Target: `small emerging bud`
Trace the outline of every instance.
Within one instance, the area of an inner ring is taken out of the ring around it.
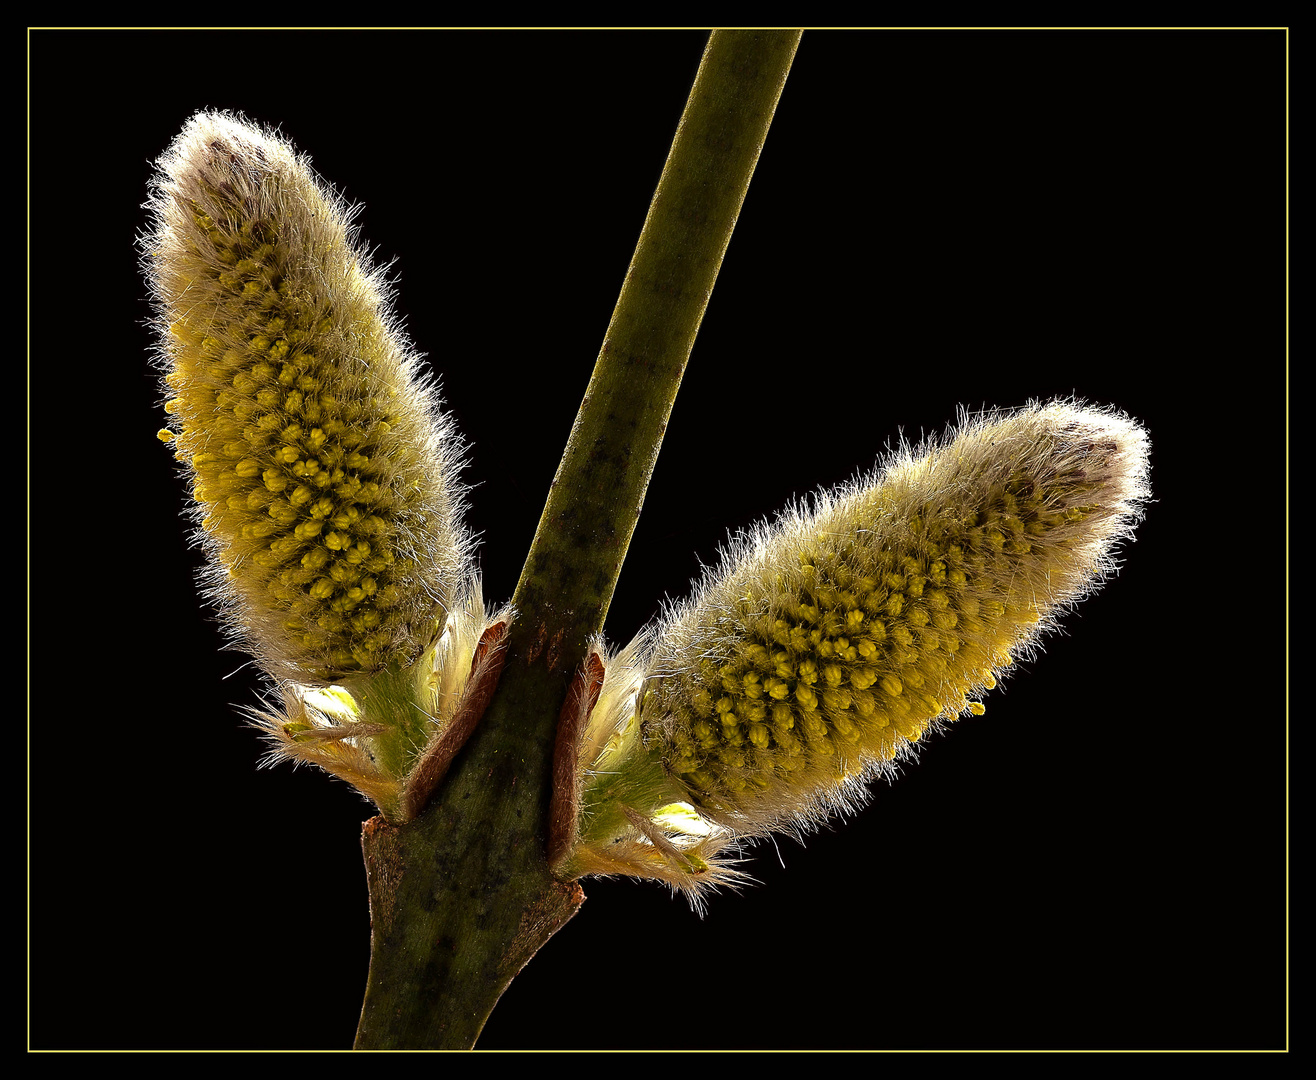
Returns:
[[[864,800],[866,782],[912,753],[925,734],[944,722],[984,711],[977,697],[1065,611],[1114,571],[1113,549],[1131,534],[1147,495],[1148,445],[1144,431],[1124,417],[1063,402],[964,421],[945,443],[897,454],[880,473],[788,510],[778,522],[736,538],[720,569],[708,574],[691,600],[669,612],[643,648],[644,658],[607,675],[602,698],[629,702],[599,715],[583,755],[581,840],[565,865],[567,873],[619,872],[658,877],[694,893],[706,881],[664,859],[664,873],[646,873],[641,859],[608,871],[605,856],[637,842],[674,803],[685,806],[713,830],[741,837],[809,827]],[[626,813],[608,812],[609,799],[623,801]]]

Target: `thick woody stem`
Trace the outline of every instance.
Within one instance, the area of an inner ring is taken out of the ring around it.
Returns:
[[[371,893],[372,958],[357,1047],[470,1047],[510,979],[584,901],[580,886],[555,880],[548,863],[555,731],[571,677],[583,666],[591,642],[599,636],[689,354],[800,38],[797,31],[731,31],[712,34],[513,600],[518,616],[508,635],[504,670],[488,709],[419,817],[401,827],[369,822],[363,837]]]

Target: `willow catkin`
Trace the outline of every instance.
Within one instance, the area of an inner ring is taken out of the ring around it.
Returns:
[[[695,805],[751,831],[826,810],[838,785],[899,758],[936,722],[983,709],[973,700],[1068,607],[1112,571],[1111,545],[1128,534],[1146,490],[1147,442],[1142,430],[1121,417],[1059,403],[965,423],[945,445],[899,456],[879,476],[826,495],[742,539],[727,560],[659,630],[642,707],[645,737],[660,744],[666,768],[687,788]]]
[[[357,246],[349,209],[280,138],[224,114],[201,113],[191,119],[160,162],[149,205],[155,220],[143,246],[159,324],[170,427],[161,433],[191,478],[196,518],[211,567],[207,580],[231,634],[274,677],[312,685],[413,663],[438,636],[466,569],[468,543],[459,523],[458,445],[386,302],[388,292]]]
[[[1113,412],[1060,402],[965,420],[945,441],[898,453],[880,472],[787,510],[778,521],[738,537],[688,601],[671,609],[648,634],[643,657],[610,670],[582,779],[580,841],[569,865],[579,871],[651,875],[696,892],[718,846],[707,838],[710,823],[729,837],[805,828],[864,799],[865,782],[911,752],[930,728],[984,708],[977,699],[1063,612],[1112,573],[1117,543],[1130,537],[1147,495],[1148,441],[1141,427]],[[661,823],[682,805],[705,821],[705,833]],[[659,857],[662,844],[701,858]],[[609,799],[627,804],[626,820],[606,810]],[[627,867],[616,855],[628,847],[640,853]],[[662,873],[645,872],[653,861],[663,862]]]

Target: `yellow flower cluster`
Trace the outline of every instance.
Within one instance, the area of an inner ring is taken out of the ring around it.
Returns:
[[[983,709],[969,698],[995,685],[995,678],[1058,612],[1090,589],[1110,569],[1109,546],[1127,533],[1145,493],[1147,443],[1141,430],[1122,418],[1061,403],[969,422],[944,446],[902,455],[877,478],[828,495],[739,541],[727,564],[660,630],[640,711],[646,739],[661,745],[664,763],[703,811],[743,828],[771,826],[827,807],[834,788],[896,760],[936,722]]]
[[[465,571],[468,545],[458,523],[457,447],[412,354],[387,309],[381,278],[367,267],[348,224],[350,213],[283,141],[223,114],[198,114],[161,161],[151,201],[156,226],[145,247],[160,325],[171,428],[161,434],[190,473],[201,533],[214,567],[209,582],[233,635],[274,676],[313,685],[411,663],[438,638]]]
[[[702,865],[717,851],[708,830],[734,837],[810,826],[863,800],[866,782],[912,750],[933,726],[984,709],[975,698],[1065,610],[1114,570],[1113,549],[1132,533],[1147,494],[1148,442],[1141,428],[1119,415],[1060,402],[965,420],[946,442],[901,452],[879,473],[789,510],[775,523],[735,539],[720,568],[709,573],[689,601],[670,612],[642,645],[643,658],[610,669],[583,756],[580,840],[570,865],[584,872],[626,872],[654,876],[694,891],[702,884],[687,855],[698,851]],[[679,806],[703,819],[702,829],[670,825]],[[621,800],[631,811],[623,820],[606,813],[605,799]],[[628,846],[643,853],[625,866],[615,855]],[[662,861],[659,874],[643,864]]]

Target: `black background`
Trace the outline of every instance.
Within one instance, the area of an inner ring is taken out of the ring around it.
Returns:
[[[972,717],[959,723],[855,819],[807,839],[759,846],[750,868],[762,885],[714,898],[702,920],[654,884],[586,881],[587,904],[510,987],[480,1042],[495,1047],[1276,1047],[1286,1044],[1286,36],[1281,32],[818,32],[806,33],[702,328],[607,624],[611,641],[625,642],[708,561],[727,532],[873,465],[885,445],[941,430],[957,409],[1073,394],[1127,411],[1151,430],[1155,500],[1119,575]],[[358,836],[369,809],[351,789],[309,770],[256,771],[262,744],[238,714],[260,685],[197,602],[180,482],[155,432],[163,424],[134,246],[151,163],[197,107],[231,108],[282,128],[363,211],[364,238],[395,266],[407,328],[442,376],[445,397],[472,449],[467,478],[488,599],[509,598],[703,48],[702,32],[44,32],[30,34],[31,327],[30,376],[30,1046],[43,1047],[309,1048],[350,1046],[368,962],[368,915]]]

